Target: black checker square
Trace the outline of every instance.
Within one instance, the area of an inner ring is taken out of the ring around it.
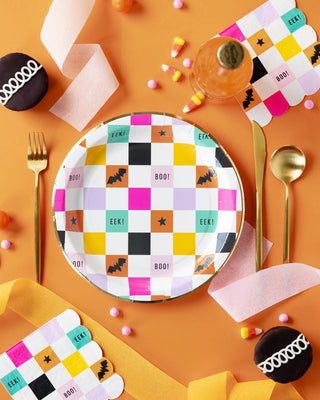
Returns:
[[[218,167],[227,168],[232,167],[232,165],[229,159],[219,146],[218,148],[217,146],[215,155],[216,159],[216,164]]]
[[[151,143],[129,143],[129,164],[132,165],[151,165]]]
[[[128,254],[131,255],[150,255],[151,245],[151,237],[150,232],[146,233],[142,232],[129,232],[128,235]]]
[[[267,71],[266,69],[258,57],[254,57],[256,58],[253,58],[253,73],[250,82],[251,84],[257,81],[269,73]]]
[[[44,374],[39,377],[30,383],[29,382],[29,386],[38,400],[42,400],[43,399],[51,393],[55,391],[54,387],[45,374]]]
[[[218,233],[216,249],[216,253],[228,253],[232,251],[236,238],[236,233],[220,232],[222,233]]]
[[[57,231],[60,242],[63,248],[64,248],[65,244],[65,231]]]

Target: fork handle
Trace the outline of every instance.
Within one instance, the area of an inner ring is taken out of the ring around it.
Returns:
[[[39,172],[36,172],[35,175],[35,221],[34,219],[35,227],[35,251],[36,269],[37,281],[40,285],[41,283],[41,246],[40,237],[41,239],[40,230],[40,219],[39,204],[40,206],[39,199]]]

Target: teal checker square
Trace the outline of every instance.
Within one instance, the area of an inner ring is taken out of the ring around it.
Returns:
[[[8,392],[11,396],[13,395],[28,385],[18,370],[14,370],[8,374],[2,378],[1,377],[1,381],[4,386]]]
[[[109,232],[128,232],[128,210],[106,210],[106,231]]]
[[[108,139],[107,143],[128,143],[129,141],[130,125],[108,125]]]
[[[211,139],[209,135],[208,135],[197,127],[195,127],[194,130],[194,135],[195,145],[206,147],[216,147],[216,145],[215,141]]]
[[[216,210],[196,210],[196,232],[208,232],[212,233],[216,231],[218,220],[218,211]]]
[[[296,8],[293,8],[285,14],[281,16],[282,19],[291,33],[295,32],[297,30],[303,26],[306,25],[306,18],[302,11]]]
[[[92,340],[91,335],[87,328],[81,325],[79,325],[71,331],[67,333],[67,335],[72,342],[73,344],[76,348],[78,350],[88,343]]]

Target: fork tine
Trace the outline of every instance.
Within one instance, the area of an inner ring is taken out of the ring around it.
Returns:
[[[31,160],[32,158],[32,154],[31,143],[31,139],[30,134],[29,132],[28,141],[28,160]]]
[[[38,160],[42,159],[42,155],[41,148],[40,139],[39,132],[36,133],[37,150],[37,158]]]
[[[33,149],[32,148],[33,152],[33,159],[36,160],[37,158],[37,152],[36,143],[35,132],[33,132],[33,147],[32,145]]]
[[[47,159],[47,150],[46,146],[43,132],[41,132],[42,142],[42,150],[43,158],[46,159]]]

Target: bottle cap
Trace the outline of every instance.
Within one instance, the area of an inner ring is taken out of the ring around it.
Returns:
[[[223,67],[228,69],[232,69],[236,68],[240,66],[244,59],[244,54],[245,56],[244,50],[241,44],[235,41],[226,41],[219,47],[217,53],[217,57],[219,62]]]

